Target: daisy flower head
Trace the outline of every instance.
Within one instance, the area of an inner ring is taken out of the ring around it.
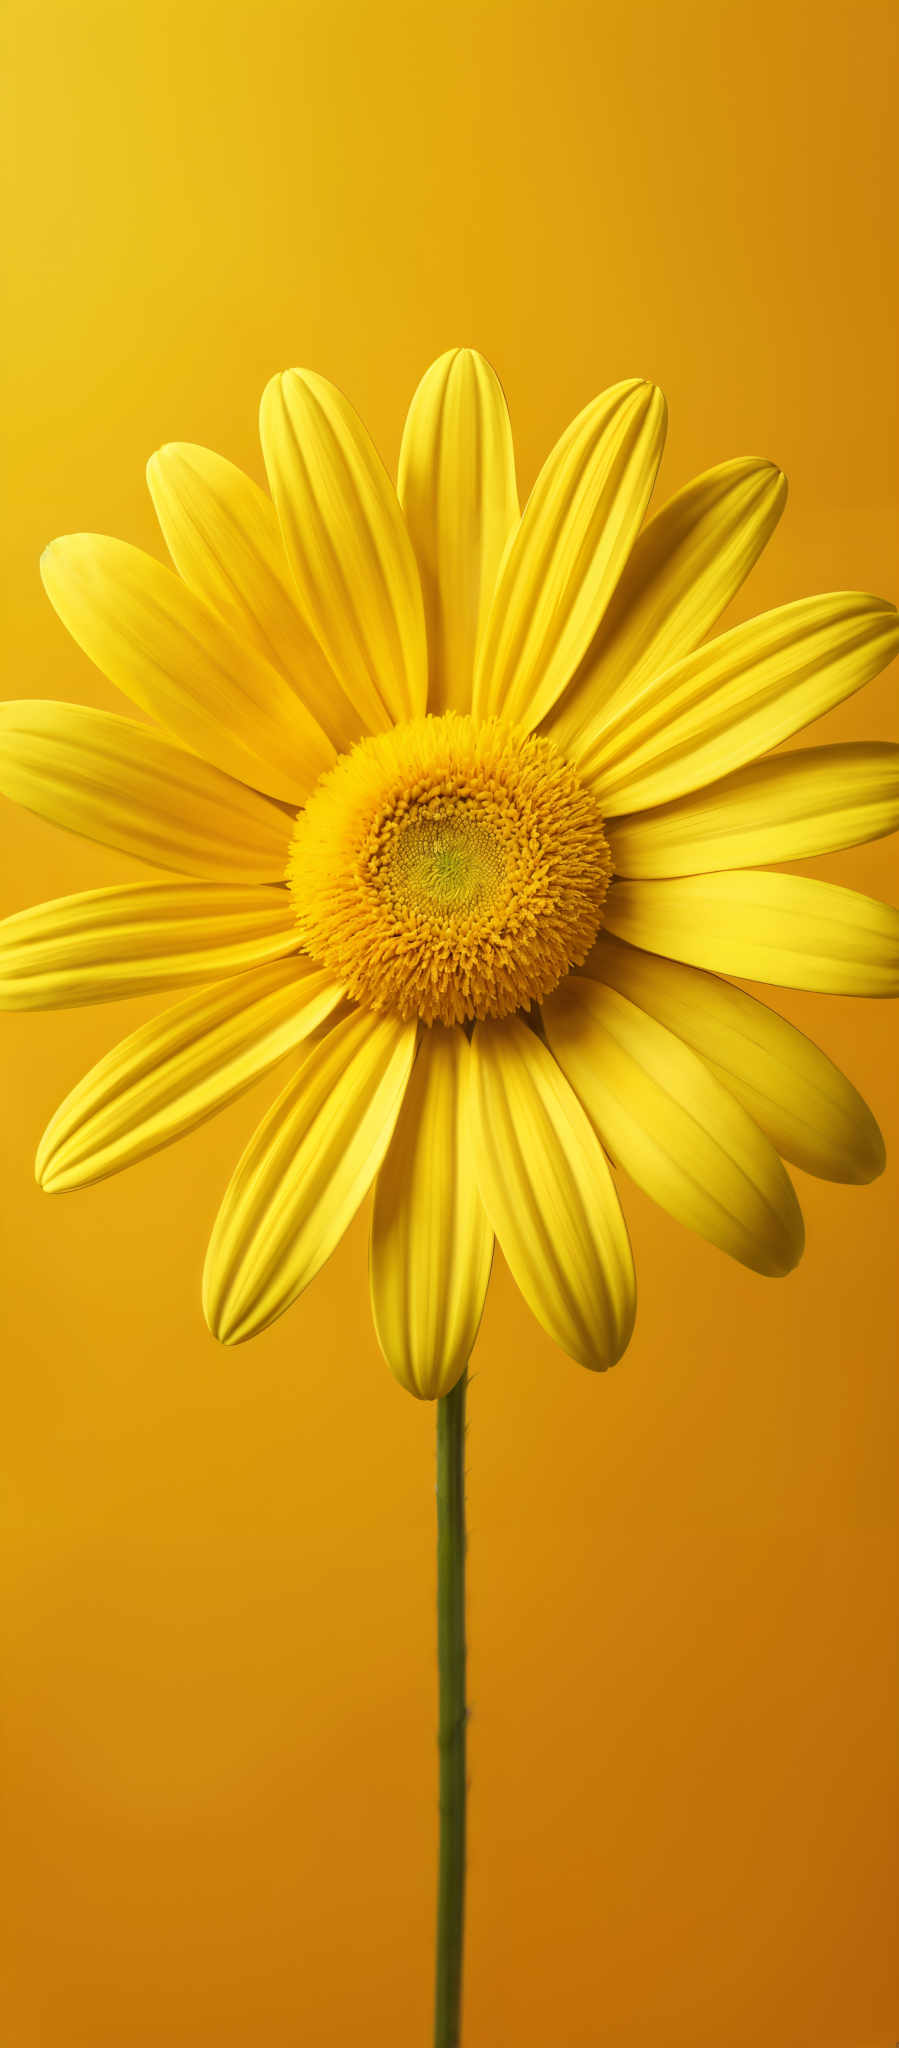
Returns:
[[[612,1365],[626,1349],[636,1313],[633,1263],[615,1177],[619,1170],[711,1243],[762,1274],[785,1275],[802,1253],[803,1221],[784,1160],[835,1181],[870,1181],[884,1164],[877,1123],[848,1080],[795,1028],[728,978],[877,997],[899,993],[899,913],[848,889],[776,868],[889,833],[899,822],[899,748],[875,742],[775,750],[882,670],[899,648],[896,609],[869,594],[838,592],[799,600],[708,638],[774,530],[787,492],[780,470],[766,460],[730,460],[698,477],[645,522],[665,439],[665,401],[640,378],[613,385],[580,413],[549,455],[521,512],[504,393],[484,358],[456,348],[427,370],[407,415],[395,488],[353,407],[323,376],[293,369],[271,379],[260,412],[268,495],[228,461],[193,444],[168,445],[151,458],[148,480],[172,567],[120,541],[89,534],[54,541],[41,565],[49,598],[83,651],[146,717],[143,722],[77,706],[29,701],[0,706],[0,789],[39,815],[152,864],[164,878],[83,893],[16,913],[0,929],[0,995],[8,1008],[62,1007],[160,990],[179,999],[103,1057],[59,1107],[38,1147],[37,1177],[49,1192],[81,1187],[116,1172],[188,1132],[282,1061],[290,1077],[240,1158],[212,1231],[203,1286],[207,1322],[221,1341],[238,1344],[270,1326],[311,1282],[373,1186],[370,1281],[377,1337],[396,1378],[417,1397],[443,1397],[463,1374],[483,1311],[495,1236],[534,1315],[564,1351],[591,1369]]]

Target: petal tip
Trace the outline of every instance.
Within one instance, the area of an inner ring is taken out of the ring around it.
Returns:
[[[273,383],[277,381],[282,392],[287,392],[298,387],[304,393],[314,396],[325,394],[338,394],[338,387],[321,373],[300,365],[292,365],[278,373]]]
[[[661,447],[667,432],[668,416],[667,400],[662,388],[649,379],[636,380],[631,399],[625,402],[630,405],[632,417],[639,429],[641,436],[648,436],[655,447]]]
[[[222,1275],[212,1274],[207,1263],[202,1282],[202,1309],[205,1322],[211,1335],[218,1344],[227,1349],[235,1348],[255,1332],[245,1326],[246,1322],[227,1287],[222,1285]]]
[[[45,1194],[54,1194],[71,1190],[79,1187],[78,1169],[66,1171],[65,1146],[53,1145],[52,1125],[42,1136],[37,1147],[34,1163],[34,1177],[37,1184]]]
[[[190,444],[172,441],[163,444],[150,455],[146,464],[146,477],[152,492],[153,480],[162,477],[179,459],[184,459]]]
[[[215,1342],[224,1348],[233,1349],[240,1340],[239,1335],[239,1322],[230,1320],[221,1305],[214,1305],[204,1301],[203,1310],[207,1327]]]
[[[764,502],[770,498],[771,507],[779,518],[783,510],[789,493],[789,483],[786,474],[775,461],[769,458],[758,458],[757,473],[762,486],[762,498]]]
[[[85,564],[90,568],[90,559],[99,549],[126,548],[129,544],[113,540],[108,536],[85,532],[73,532],[54,537],[46,546],[41,555],[39,565],[41,577],[48,595],[56,608],[55,587],[60,593],[73,571],[76,577],[84,572]]]
[[[271,413],[274,406],[282,402],[282,395],[284,382],[290,373],[285,371],[276,371],[267,381],[262,391],[259,406],[260,421],[264,422]]]
[[[217,1343],[227,1343],[227,1324],[222,1302],[214,1294],[209,1273],[204,1273],[202,1287],[202,1311],[208,1330]]]
[[[884,1138],[880,1128],[872,1116],[870,1129],[864,1133],[864,1142],[860,1144],[853,1163],[855,1169],[852,1177],[855,1185],[869,1185],[882,1176],[887,1164],[887,1153]]]
[[[41,577],[46,586],[47,576],[60,549],[64,546],[67,536],[57,536],[47,543],[41,553],[39,560],[39,568]]]
[[[241,1333],[239,1327],[231,1328],[225,1325],[215,1329],[210,1325],[211,1333],[216,1342],[222,1349],[233,1350],[239,1348],[247,1339],[248,1333]]]
[[[664,391],[652,379],[638,377],[622,387],[625,402],[630,401],[634,409],[645,421],[660,425],[667,422],[668,406]]]
[[[460,344],[447,351],[447,359],[453,363],[462,365],[476,373],[479,368],[485,368],[496,376],[492,364],[482,351],[470,344]]]
[[[623,1360],[632,1340],[635,1322],[635,1313],[628,1318],[625,1325],[615,1334],[601,1350],[589,1354],[586,1350],[579,1356],[573,1361],[592,1373],[604,1373],[614,1368]]]
[[[798,1266],[804,1253],[806,1241],[805,1224],[797,1201],[794,1216],[789,1227],[785,1229],[779,1245],[772,1253],[770,1264],[765,1267],[766,1276],[779,1279],[788,1277]]]

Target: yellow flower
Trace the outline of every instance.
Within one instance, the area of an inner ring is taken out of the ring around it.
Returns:
[[[899,992],[899,914],[854,892],[769,868],[877,837],[899,823],[899,748],[870,743],[770,752],[879,672],[899,646],[896,610],[871,596],[841,592],[792,603],[705,642],[777,524],[787,487],[769,462],[733,460],[696,479],[642,528],[663,446],[663,397],[640,379],[617,384],[584,409],[551,453],[520,516],[508,415],[497,377],[476,353],[456,349],[432,365],[411,402],[395,490],[352,407],[321,376],[290,370],[262,397],[262,442],[273,501],[227,461],[192,445],[167,446],[151,459],[148,481],[175,570],[112,538],[72,535],[47,549],[42,573],[53,604],[81,647],[154,724],[58,703],[6,704],[0,720],[0,788],[39,815],[184,877],[85,893],[13,915],[2,930],[0,979],[8,1008],[50,1007],[202,985],[101,1059],[56,1112],[38,1148],[37,1176],[51,1192],[93,1183],[183,1135],[292,1053],[300,1063],[240,1159],[212,1233],[203,1292],[208,1323],[225,1343],[241,1342],[274,1322],[320,1269],[374,1182],[370,1283],[378,1339],[397,1378],[417,1396],[444,1395],[461,1375],[478,1331],[495,1237],[542,1327],[577,1361],[602,1369],[626,1349],[636,1309],[632,1257],[608,1156],[682,1222],[760,1273],[786,1274],[802,1252],[802,1218],[782,1157],[832,1180],[869,1181],[884,1163],[878,1126],[851,1085],[801,1033],[721,975],[872,996]]]

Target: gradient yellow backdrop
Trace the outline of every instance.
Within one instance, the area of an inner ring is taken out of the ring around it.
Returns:
[[[889,137],[897,20],[891,2],[387,0],[8,0],[12,179],[4,408],[12,471],[2,551],[10,583],[5,692],[114,704],[42,599],[37,556],[55,532],[98,528],[159,549],[142,473],[149,452],[170,437],[207,441],[260,475],[254,412],[264,380],[290,362],[315,366],[347,388],[392,463],[410,390],[435,353],[469,341],[492,357],[509,394],[525,487],[554,436],[602,384],[639,372],[663,384],[672,410],[661,496],[710,463],[741,453],[775,455],[793,483],[781,531],[732,617],[830,586],[896,593],[895,244]],[[92,1012],[3,1019],[6,1566],[7,1969],[2,2040],[19,2048],[290,2048],[305,2042],[401,2048],[428,2040],[435,1838],[432,1411],[399,1391],[380,1359],[368,1320],[364,1217],[301,1305],[258,1343],[227,1355],[204,1332],[197,1289],[205,1236],[233,1160],[280,1076],[173,1150],[88,1193],[48,1200],[31,1180],[35,1138],[62,1093],[149,1006],[131,1002]],[[749,1276],[625,1189],[642,1287],[636,1339],[623,1365],[599,1379],[562,1360],[530,1319],[498,1261],[470,1393],[472,1828],[465,2048],[891,2048],[899,2030],[895,1959],[896,1221],[896,1166],[870,1190],[800,1181],[810,1240],[800,1271],[779,1284]],[[895,1025],[889,1006],[785,994],[778,1004],[853,1074],[898,1148]],[[3,908],[144,872],[3,806]],[[895,736],[895,671],[828,718],[821,737]],[[887,842],[816,864],[813,871],[895,897],[895,853]]]

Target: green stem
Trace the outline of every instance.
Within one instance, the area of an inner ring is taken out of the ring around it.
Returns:
[[[434,2038],[434,2048],[459,2048],[466,1846],[466,1771],[465,1490],[464,1467],[466,1373],[457,1384],[437,1405],[437,1600],[439,1699],[439,1803],[440,1821]]]

